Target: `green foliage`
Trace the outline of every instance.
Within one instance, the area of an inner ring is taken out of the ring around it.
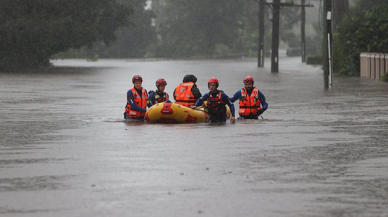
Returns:
[[[385,74],[379,79],[384,82],[388,82],[388,74]]]
[[[286,43],[291,48],[297,48],[301,46],[301,42],[300,35],[295,34],[293,27],[300,22],[300,18],[301,16],[300,12],[300,8],[296,7],[284,7],[281,9],[280,24],[280,30],[279,35],[281,40]]]
[[[306,37],[306,42],[307,52],[306,50],[307,55],[322,55],[322,44],[316,42],[321,42],[322,40],[323,34],[322,34],[318,24],[316,23],[317,24],[313,24],[312,26],[317,34],[316,34],[313,36]]]
[[[110,44],[109,46],[100,41],[94,43],[92,47],[84,47],[75,50],[71,49],[53,56],[52,58],[92,58],[95,54],[102,58],[133,58],[154,57],[157,43],[157,37],[155,28],[152,24],[152,18],[155,18],[155,14],[153,11],[145,9],[147,0],[116,0],[133,8],[134,13],[130,17],[131,22],[129,26],[120,27],[116,32],[117,40]]]
[[[109,46],[103,43],[95,43],[93,49],[94,53],[98,54],[99,56],[104,58],[108,57],[113,58],[140,58],[144,57],[147,52],[152,49],[151,47],[153,43],[156,43],[157,39],[156,32],[154,26],[152,26],[152,20],[155,16],[154,12],[150,10],[145,10],[147,0],[120,0],[123,4],[132,6],[134,10],[134,14],[130,17],[131,21],[131,25],[127,27],[120,28],[117,32],[117,40]]]
[[[226,0],[222,1],[196,0],[153,0],[153,9],[156,14],[156,28],[159,38],[159,43],[156,47],[156,55],[160,57],[180,58],[206,56],[217,56],[221,53],[226,56],[231,56],[234,54],[244,54],[250,56],[256,56],[258,48],[258,1],[246,1]],[[299,18],[298,14],[301,8],[283,8],[281,15],[281,26],[280,37],[285,42],[300,47],[300,42],[293,32],[293,26],[299,22]],[[271,23],[268,12],[270,8],[266,7],[265,24],[265,53],[269,53],[271,41]],[[229,52],[228,55],[224,52]]]
[[[215,50],[214,54],[219,56],[226,55],[231,53],[231,49],[227,46],[223,44],[216,44],[215,49]]]
[[[323,61],[323,60],[322,56],[307,56],[306,59],[306,64],[309,65],[322,65]]]
[[[242,16],[242,5],[233,0],[226,0],[221,4],[215,1],[199,0],[167,0],[164,6],[163,16],[159,23],[160,27],[161,44],[159,52],[160,56],[175,57],[181,57],[205,55],[211,55],[214,53],[216,44],[223,44],[228,45],[233,44],[233,41],[237,39],[238,28],[241,24]]]
[[[355,9],[359,11],[364,11],[369,10],[373,7],[387,4],[388,3],[387,0],[357,0],[356,4]]]
[[[9,69],[35,67],[49,64],[49,60],[50,56],[59,52],[64,51],[70,48],[79,48],[86,45],[91,46],[93,42],[100,40],[108,44],[116,38],[114,33],[117,28],[128,23],[127,18],[130,12],[130,8],[111,0],[36,0],[32,1],[28,0],[3,0],[0,9],[0,69]]]
[[[160,4],[157,12],[157,29],[160,36],[160,43],[157,50],[158,56],[169,57],[210,56],[220,51],[220,47],[215,47],[221,44],[228,47],[231,52],[235,53],[257,48],[257,25],[252,24],[257,21],[257,10],[258,6],[257,2],[245,1],[226,0],[221,3],[217,1],[199,0],[166,0],[164,4]],[[256,21],[252,22],[253,18]]]
[[[97,62],[99,58],[98,55],[94,55],[93,57],[89,58],[87,58],[87,61],[90,62]]]
[[[388,53],[388,5],[377,6],[373,7],[369,10],[356,9],[349,14],[338,29],[338,33],[334,37],[334,66],[335,71],[343,75],[352,76],[359,76],[360,66],[360,58],[359,56],[361,52],[377,52]]]

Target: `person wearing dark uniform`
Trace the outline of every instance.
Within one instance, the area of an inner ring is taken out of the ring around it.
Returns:
[[[205,93],[202,97],[198,99],[195,105],[195,107],[197,107],[203,105],[204,101],[208,101],[206,106],[209,114],[209,122],[212,123],[222,122],[226,122],[227,112],[226,106],[227,104],[230,108],[231,116],[230,120],[232,124],[233,123],[235,122],[235,110],[234,105],[230,102],[229,98],[223,91],[219,90],[218,91],[219,82],[217,78],[212,78],[208,80],[208,83],[209,93]]]
[[[202,95],[196,85],[197,78],[193,75],[191,74],[187,74],[189,75],[185,75],[183,79],[183,83],[179,84],[175,89],[173,93],[173,96],[175,100],[175,103],[181,105],[188,107],[194,106],[198,98],[200,98]]]
[[[147,101],[148,97],[147,92],[142,86],[143,79],[140,75],[136,75],[132,77],[132,82],[134,85],[134,87],[127,91],[127,102],[125,107],[124,118],[127,120],[131,119],[135,119],[144,120],[144,118],[146,111]]]
[[[154,93],[154,91],[150,91],[149,93],[148,102],[148,107],[150,107],[158,103],[169,101],[169,95],[165,92],[164,91],[167,84],[167,83],[163,78],[156,80],[156,85],[157,89]]]
[[[245,87],[240,90],[238,90],[230,100],[232,104],[233,103],[237,100],[239,100],[239,115],[240,115],[239,119],[258,119],[258,118],[263,112],[267,110],[268,106],[264,94],[255,87],[254,86],[254,81],[252,77],[248,76],[243,79],[244,86]]]

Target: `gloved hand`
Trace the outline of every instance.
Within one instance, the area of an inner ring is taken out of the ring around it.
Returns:
[[[148,93],[148,95],[155,92],[156,91],[150,90]]]
[[[257,112],[258,116],[259,116],[265,111],[261,108],[257,110]]]

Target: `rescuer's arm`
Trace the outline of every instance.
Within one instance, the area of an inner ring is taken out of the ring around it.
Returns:
[[[149,94],[148,98],[147,102],[148,100],[147,106],[149,107],[153,106],[153,102],[155,98],[155,92],[153,92]]]
[[[198,100],[196,102],[195,107],[202,106],[205,98],[206,100],[208,96],[208,93],[205,93],[203,97],[198,98]]]
[[[263,112],[267,110],[268,106],[268,105],[265,98],[264,94],[260,91],[259,92],[259,99],[261,103]]]
[[[235,117],[235,108],[233,103],[231,103],[229,97],[223,92],[222,91],[222,95],[221,97],[224,102],[227,102],[225,103],[229,106],[232,118],[233,117]]]
[[[233,103],[231,103],[230,99],[223,91],[221,96],[223,101],[226,102],[227,105],[229,106],[231,114],[230,121],[231,124],[234,124],[235,122],[235,108]]]
[[[237,100],[241,98],[241,91],[239,90],[237,91],[236,92],[232,98],[230,98],[230,102],[233,103]]]

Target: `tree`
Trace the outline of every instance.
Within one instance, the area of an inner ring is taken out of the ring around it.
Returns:
[[[199,0],[166,0],[163,5],[163,10],[157,14],[159,34],[161,38],[158,52],[160,56],[175,57],[184,57],[202,55],[211,55],[216,53],[216,47],[224,49],[226,45],[231,50],[236,50],[239,46],[239,32],[244,24],[244,10],[246,5],[244,1],[226,0],[221,2],[217,1]]]
[[[35,67],[49,64],[49,60],[50,56],[59,52],[64,51],[70,48],[79,48],[85,45],[91,46],[93,42],[100,40],[107,44],[115,39],[115,30],[120,26],[126,25],[128,22],[127,18],[131,11],[129,7],[123,5],[111,0],[36,0],[32,1],[28,0],[3,0],[0,9],[0,69],[9,69]]]
[[[159,57],[171,57],[176,58],[198,56],[208,56],[235,53],[243,53],[250,56],[256,56],[258,47],[257,43],[258,35],[258,1],[253,0],[249,1],[242,1],[228,0],[220,1],[198,0],[153,0],[153,9],[156,14],[156,30],[160,39],[157,52]],[[282,8],[281,17],[281,29],[280,36],[282,40],[294,47],[299,47],[300,42],[293,30],[293,26],[299,22],[299,8],[287,8]],[[265,50],[269,51],[271,39],[271,32],[265,30]],[[265,29],[270,30],[271,24],[268,15],[270,14],[266,12],[265,25]],[[266,10],[271,9],[266,6]]]
[[[356,6],[355,10],[362,11],[370,10],[372,7],[385,5],[388,4],[387,0],[372,0],[374,1],[368,0],[358,0],[356,4]]]
[[[333,28],[335,33],[337,30],[338,25],[340,25],[348,12],[349,12],[349,0],[335,0],[337,1],[333,1]]]
[[[373,7],[369,10],[365,10],[364,7],[356,7],[356,9],[350,12],[349,16],[344,19],[343,23],[339,29],[335,39],[336,46],[334,46],[335,68],[340,74],[353,76],[355,75],[359,75],[360,67],[360,52],[377,52],[388,53],[388,4],[381,4],[383,5]]]
[[[280,28],[281,31],[279,32],[281,40],[288,44],[289,47],[296,48],[300,47],[300,35],[295,34],[293,30],[294,25],[298,24],[300,21],[300,8],[294,7],[283,7],[280,13],[281,17]]]
[[[93,53],[101,57],[118,58],[141,58],[145,56],[147,52],[152,52],[150,47],[154,43],[156,43],[156,32],[154,26],[152,26],[152,20],[155,16],[154,12],[150,10],[145,9],[147,0],[119,0],[124,4],[130,6],[134,9],[134,13],[130,16],[131,21],[131,25],[120,28],[117,32],[117,40],[108,46],[104,43],[98,42],[94,45],[93,49]]]

